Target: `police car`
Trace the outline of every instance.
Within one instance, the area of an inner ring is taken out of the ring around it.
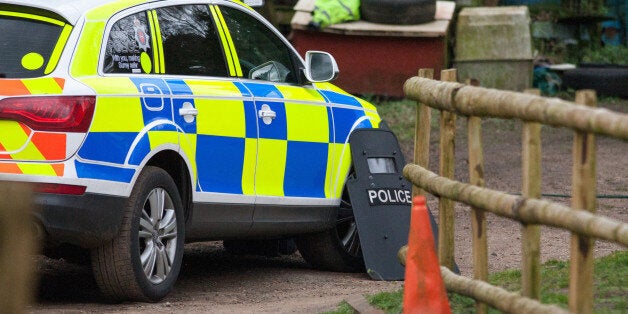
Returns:
[[[271,239],[295,237],[302,256],[316,268],[357,272],[364,267],[350,201],[343,191],[352,167],[349,137],[356,129],[380,128],[380,118],[372,105],[328,83],[339,73],[334,58],[323,52],[308,52],[303,60],[285,38],[255,11],[239,1],[211,0],[1,0],[0,11],[0,181],[33,182],[37,204],[36,223],[44,233],[48,248],[66,246],[90,250],[93,273],[102,293],[113,300],[158,301],[169,293],[180,271],[184,242],[229,239]]]

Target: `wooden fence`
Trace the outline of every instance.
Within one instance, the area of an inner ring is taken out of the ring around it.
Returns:
[[[540,290],[540,225],[548,225],[572,231],[569,297],[569,311],[580,313],[591,313],[593,309],[593,238],[601,239],[628,246],[628,224],[595,215],[596,202],[595,133],[628,141],[628,115],[597,108],[595,91],[577,91],[575,103],[553,98],[544,98],[537,95],[495,90],[456,83],[456,70],[444,70],[441,75],[441,81],[432,80],[433,70],[421,69],[418,77],[410,78],[404,85],[405,96],[417,101],[417,122],[414,159],[416,163],[404,167],[404,174],[414,185],[414,194],[431,193],[439,198],[439,242],[438,251],[441,270],[447,289],[476,299],[478,313],[487,313],[486,304],[505,312],[558,312],[561,308],[539,304]],[[484,188],[484,170],[481,131],[482,117],[517,119],[523,121],[522,156],[522,195],[518,196]],[[485,211],[522,222],[522,295],[512,293],[486,283],[488,276],[487,234]],[[571,128],[575,133],[573,151],[572,201],[571,207],[539,199],[541,195],[541,124]],[[471,206],[472,214],[473,280],[451,273],[454,263],[454,201]],[[470,183],[454,182],[454,143],[457,115],[467,118]],[[431,108],[440,110],[440,176],[428,170]]]

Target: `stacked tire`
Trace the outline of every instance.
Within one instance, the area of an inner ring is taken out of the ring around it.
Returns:
[[[624,65],[592,64],[580,64],[577,69],[566,71],[563,76],[563,84],[567,87],[577,90],[582,89],[594,89],[598,94],[608,96],[614,96],[624,98],[628,98],[628,66]]]
[[[361,0],[361,19],[375,23],[403,25],[420,24],[432,21],[434,20],[436,9],[436,0]]]

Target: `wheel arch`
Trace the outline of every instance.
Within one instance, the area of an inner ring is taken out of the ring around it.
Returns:
[[[167,172],[170,175],[174,182],[180,195],[184,208],[185,217],[187,221],[190,214],[192,206],[192,197],[193,191],[190,171],[187,163],[181,155],[175,151],[171,150],[164,150],[157,153],[146,162],[145,166],[152,166],[160,168]]]

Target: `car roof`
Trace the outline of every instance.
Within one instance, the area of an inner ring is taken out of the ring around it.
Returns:
[[[115,2],[124,3],[129,1],[121,0],[1,0],[1,4],[10,4],[33,7],[50,11],[59,15],[71,24],[75,25],[78,20],[83,14],[92,9],[106,4]],[[147,0],[141,1],[142,0],[136,2],[135,4],[152,2],[157,0]]]

